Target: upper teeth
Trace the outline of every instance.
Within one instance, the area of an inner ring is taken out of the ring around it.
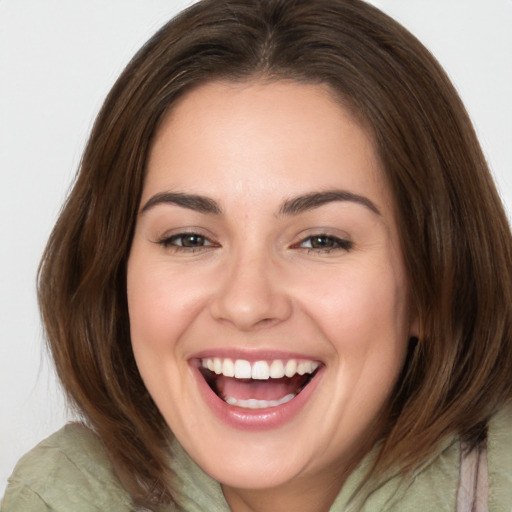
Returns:
[[[205,358],[201,360],[202,367],[207,368],[217,374],[221,374],[227,377],[234,377],[240,379],[251,379],[265,380],[272,378],[292,377],[297,374],[301,375],[313,373],[318,367],[319,363],[309,360],[298,360],[292,359],[284,361],[280,360],[267,361],[263,360],[252,362],[241,359],[234,360],[227,358],[216,358]]]

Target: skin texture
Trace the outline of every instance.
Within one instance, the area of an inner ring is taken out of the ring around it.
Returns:
[[[328,510],[351,468],[375,441],[392,390],[403,364],[408,341],[416,327],[409,310],[409,297],[392,200],[369,135],[323,86],[281,81],[242,84],[210,83],[191,91],[167,116],[156,135],[148,163],[147,175],[127,271],[128,297],[132,343],[138,367],[148,389],[173,432],[198,464],[222,484],[225,496],[234,511],[259,510]],[[298,353],[323,364],[313,393],[295,417],[278,428],[251,431],[230,426],[213,414],[202,398],[191,362],[198,353],[241,350],[256,357],[261,350]],[[336,200],[298,213],[281,213],[283,203],[293,197],[332,190],[344,191],[365,199]],[[144,208],[150,199],[165,192],[196,194],[213,199],[221,213],[205,213],[193,208],[159,202]],[[189,239],[176,237],[165,245],[157,242],[184,232],[200,234],[203,241],[191,249],[175,246]],[[335,247],[312,249],[312,235],[328,235],[344,241],[341,245],[330,237],[327,241]]]

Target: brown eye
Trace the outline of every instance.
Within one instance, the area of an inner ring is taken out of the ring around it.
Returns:
[[[344,250],[349,251],[352,247],[352,242],[348,240],[343,239],[329,235],[324,234],[320,234],[311,236],[303,240],[299,245],[300,248],[305,248],[310,250],[319,251],[323,251],[328,252],[334,250]]]
[[[195,234],[187,234],[185,235],[180,235],[176,238],[182,242],[176,244],[185,247],[201,247],[205,245],[206,240],[203,236]]]
[[[312,248],[317,249],[330,249],[337,246],[337,245],[336,241],[332,238],[327,236],[313,236],[315,237],[311,237],[311,239],[310,243]]]
[[[197,249],[214,246],[214,244],[206,237],[196,233],[181,233],[165,238],[158,242],[165,247],[166,247],[184,250],[189,249]]]

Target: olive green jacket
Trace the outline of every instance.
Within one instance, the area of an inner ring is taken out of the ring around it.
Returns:
[[[101,443],[91,431],[78,424],[70,424],[41,443],[21,459],[9,481],[9,485],[0,508],[1,512],[126,512],[135,510],[130,504],[130,498],[113,473]],[[459,483],[460,449],[456,438],[446,440],[442,447],[410,477],[404,478],[399,472],[372,485],[360,486],[371,462],[371,454],[365,458],[347,480],[331,508],[331,512],[454,512],[457,508],[457,491]],[[493,512],[512,512],[512,409],[506,408],[490,422],[487,446],[488,476],[488,511]],[[201,470],[176,443],[172,466],[180,480],[178,499],[181,507],[169,506],[164,511],[205,512],[230,512],[219,484]]]

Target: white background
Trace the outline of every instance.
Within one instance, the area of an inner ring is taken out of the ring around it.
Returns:
[[[36,443],[61,426],[69,417],[45,353],[35,296],[35,273],[41,253],[72,179],[93,120],[105,95],[126,63],[143,42],[177,11],[193,2],[185,0],[0,0],[0,497],[16,460]],[[512,212],[512,0],[372,0],[374,4],[390,14],[416,34],[440,60],[457,86],[473,120],[508,210]]]

